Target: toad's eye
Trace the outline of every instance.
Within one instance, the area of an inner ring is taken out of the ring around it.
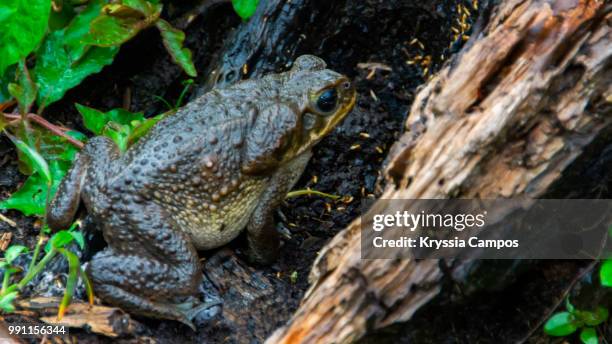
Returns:
[[[320,111],[325,112],[330,112],[335,109],[337,104],[338,96],[336,89],[328,89],[321,93],[317,101],[317,106]]]

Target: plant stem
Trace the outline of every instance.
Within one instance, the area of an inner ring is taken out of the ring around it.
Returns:
[[[288,193],[287,194],[285,198],[290,198],[305,195],[316,195],[329,198],[336,200],[340,198],[340,196],[330,194],[322,192],[315,190],[307,189],[304,189],[300,190],[292,191]]]
[[[56,135],[64,138],[70,143],[80,149],[83,148],[84,144],[77,140],[66,134],[67,129],[53,124],[49,122],[40,116],[36,114],[27,114],[27,119],[32,121],[45,128],[50,131]],[[2,114],[4,117],[10,120],[19,120],[21,117],[18,115],[3,113]]]
[[[51,250],[45,254],[45,255],[37,265],[31,270],[29,270],[22,280],[18,283],[10,286],[5,292],[6,293],[12,292],[16,289],[20,290],[36,276],[45,266],[56,254],[57,252],[55,248],[51,248]]]
[[[187,92],[193,83],[193,79],[189,79],[188,83],[187,81],[182,91],[175,104],[174,108],[175,110],[179,108],[182,104],[184,98]]]
[[[4,295],[4,291],[7,289],[10,277],[9,268],[7,267],[4,272],[4,274],[2,284],[2,288],[0,292],[0,295]]]
[[[28,272],[33,269],[34,266],[38,258],[39,252],[40,252],[40,248],[42,245],[43,239],[43,235],[42,230],[41,228],[41,233],[39,233],[39,237],[33,253],[32,259],[28,267]]]

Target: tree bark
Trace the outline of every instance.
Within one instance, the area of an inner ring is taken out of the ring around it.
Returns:
[[[551,191],[551,187],[594,139],[612,133],[612,67],[611,6],[601,1],[576,0],[556,1],[532,0],[508,0],[493,8],[487,19],[462,50],[417,94],[405,126],[405,132],[389,154],[385,175],[387,183],[381,199],[493,198],[540,197]],[[317,342],[330,343],[352,342],[375,330],[410,319],[415,312],[439,293],[444,276],[437,260],[380,259],[376,260],[360,260],[361,239],[360,220],[356,219],[324,248],[315,262],[310,276],[311,286],[300,307],[285,327],[279,329],[268,339],[268,343]],[[369,212],[382,213],[390,211],[384,201],[377,201]],[[404,209],[410,209],[410,202],[404,202]]]

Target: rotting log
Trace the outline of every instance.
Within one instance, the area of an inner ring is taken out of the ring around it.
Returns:
[[[380,199],[456,198],[509,198],[521,196],[537,198],[547,193],[552,185],[593,140],[612,131],[612,56],[611,7],[602,1],[570,0],[565,1],[511,0],[494,7],[479,32],[475,33],[463,50],[445,65],[417,94],[405,127],[405,132],[390,153],[385,173],[387,184]],[[409,320],[416,311],[438,294],[444,277],[438,261],[397,259],[360,260],[360,220],[356,219],[324,248],[315,262],[310,277],[311,287],[291,320],[267,339],[269,343],[321,342],[326,343],[352,342],[377,329]],[[379,213],[390,211],[383,200],[374,204],[369,211]]]

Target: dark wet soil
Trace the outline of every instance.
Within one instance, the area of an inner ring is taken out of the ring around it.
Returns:
[[[277,228],[286,234],[279,261],[271,267],[262,268],[264,275],[283,285],[283,295],[278,295],[288,316],[295,309],[308,286],[307,276],[316,254],[326,242],[360,214],[362,201],[374,200],[377,195],[379,174],[388,149],[400,134],[417,87],[462,45],[463,39],[455,39],[451,29],[458,19],[457,4],[462,3],[475,15],[479,12],[471,7],[472,2],[430,1],[429,5],[407,4],[398,10],[373,1],[355,1],[339,20],[339,32],[326,26],[314,29],[298,53],[313,53],[327,60],[330,67],[354,78],[360,96],[355,109],[339,127],[316,147],[313,157],[295,189],[309,188],[343,197],[336,201],[321,197],[307,196],[288,199],[278,212]],[[497,343],[514,341],[523,337],[545,314],[584,264],[579,262],[550,262],[529,265],[528,272],[509,282],[501,289],[462,296],[463,301],[452,305],[439,301],[419,312],[410,324],[393,327],[364,340],[415,343]],[[153,115],[166,110],[162,97],[173,103],[183,88],[181,82],[186,78],[167,56],[155,31],[147,31],[123,47],[113,64],[68,93],[64,100],[48,108],[44,114],[49,120],[86,132],[74,107],[75,102],[105,110],[124,106]],[[240,23],[228,5],[221,5],[186,26],[187,44],[192,50],[198,70],[204,70],[211,59],[211,54],[220,47],[226,34]],[[194,342],[237,342],[245,339],[232,338],[232,330],[223,327],[202,329],[196,334],[174,322],[140,319],[144,327],[136,337],[121,338],[122,342],[143,342],[148,337],[159,343]],[[17,171],[14,151],[7,140],[0,137],[0,199],[7,197],[26,179]],[[33,246],[38,233],[37,222],[14,211],[2,213],[18,223],[17,230],[0,221],[0,232],[13,232],[13,242]],[[111,339],[74,329],[72,333],[80,343],[107,343]],[[177,20],[192,8],[187,4],[173,6],[166,14]],[[457,287],[449,285],[446,300],[453,299]],[[546,339],[539,330],[533,337],[536,343]],[[240,251],[242,244],[239,239],[231,248]]]

